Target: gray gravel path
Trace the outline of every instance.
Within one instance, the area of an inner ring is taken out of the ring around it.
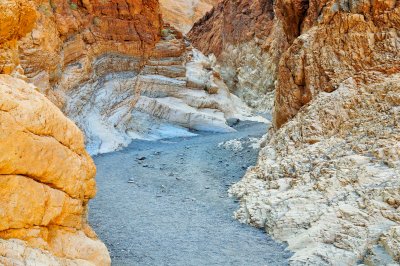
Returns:
[[[291,254],[284,250],[285,246],[274,241],[262,231],[240,223],[233,219],[232,214],[239,204],[227,196],[227,190],[232,183],[239,181],[244,174],[247,167],[256,164],[258,150],[247,148],[240,153],[218,148],[218,143],[235,138],[260,137],[266,132],[266,125],[258,123],[242,122],[236,128],[238,132],[226,134],[217,134],[201,133],[199,137],[173,139],[153,142],[143,141],[135,141],[127,148],[121,151],[95,157],[98,172],[97,176],[98,190],[97,197],[91,201],[89,216],[91,225],[109,248],[113,265],[220,265],[286,265]]]

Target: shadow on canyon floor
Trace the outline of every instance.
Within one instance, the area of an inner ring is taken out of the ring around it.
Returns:
[[[152,142],[146,141],[135,141],[124,150],[95,157],[97,168],[98,195],[90,204],[90,221],[96,232],[109,248],[114,265],[286,265],[291,254],[285,250],[285,246],[274,241],[261,230],[237,222],[232,216],[238,205],[233,198],[228,197],[227,190],[232,183],[239,181],[248,167],[256,163],[258,150],[248,147],[241,151],[237,152],[218,147],[218,143],[235,138],[260,137],[266,132],[266,125],[252,122],[241,122],[236,128],[238,132],[226,134],[200,133],[198,137],[170,139]]]

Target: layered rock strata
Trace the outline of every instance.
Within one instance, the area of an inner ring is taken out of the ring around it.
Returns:
[[[281,23],[277,20],[275,15],[273,1],[269,0],[260,0],[254,1],[240,0],[230,1],[223,1],[194,25],[188,35],[194,46],[206,54],[213,54],[223,78],[232,92],[244,100],[248,105],[261,111],[271,110],[273,104],[275,84],[277,73],[277,66],[281,55],[287,47],[287,40]]]
[[[150,139],[160,137],[193,135],[187,130],[232,131],[225,123],[227,118],[249,113],[248,109],[240,103],[237,98],[231,95],[208,59],[192,48],[185,42],[181,33],[171,27],[162,25],[158,1],[82,1],[71,1],[55,0],[50,2],[37,1],[30,6],[36,8],[36,25],[30,34],[15,44],[20,46],[12,60],[8,58],[5,63],[15,67],[10,72],[19,72],[28,81],[34,84],[69,117],[71,117],[85,133],[89,151],[93,154],[111,151],[128,144],[132,138],[143,138]]]
[[[399,19],[400,9],[398,1],[381,2],[365,1],[361,2],[313,1],[277,1],[275,9],[288,40],[292,44],[282,57],[278,69],[274,115],[274,129],[266,136],[257,166],[249,170],[243,180],[231,188],[231,193],[241,198],[241,208],[235,214],[239,220],[264,228],[279,240],[288,242],[290,249],[296,252],[291,259],[291,265],[352,265],[362,262],[368,265],[395,265],[399,263],[400,238],[398,233],[400,222],[400,146],[400,122],[399,51]]]
[[[185,42],[180,34],[169,27],[165,29],[171,33],[156,44],[154,51],[145,61],[141,61],[134,57],[121,56],[117,54],[104,55],[93,63],[96,70],[91,78],[92,82],[88,82],[78,87],[73,91],[65,93],[67,101],[64,111],[84,129],[88,142],[88,148],[91,153],[102,153],[111,151],[127,145],[134,138],[151,139],[164,138],[176,136],[190,136],[195,135],[187,129],[218,132],[229,132],[234,130],[226,124],[226,120],[233,117],[244,119],[250,114],[250,110],[235,96],[231,95],[217,72],[213,71],[210,60]]]

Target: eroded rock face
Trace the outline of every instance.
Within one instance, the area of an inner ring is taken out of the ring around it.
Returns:
[[[0,3],[0,73],[9,74],[13,74],[18,73],[19,58],[17,41],[31,31],[36,20],[36,13],[34,5],[30,2],[23,0],[5,0]]]
[[[397,1],[379,2],[362,1],[337,3],[333,1],[327,1],[323,7],[316,2],[312,2],[302,25],[310,25],[302,29],[303,33],[284,54],[280,62],[275,104],[274,123],[278,128],[295,115],[301,107],[308,103],[321,91],[331,92],[338,88],[339,84],[344,80],[352,76],[356,81],[367,84],[375,82],[384,76],[399,72],[398,30],[400,26],[399,21],[400,12]],[[318,10],[320,15],[317,22],[314,10]],[[286,32],[292,39],[293,32]]]
[[[292,265],[302,265],[302,263],[335,265],[339,262],[348,265],[353,265],[359,260],[375,261],[372,265],[381,265],[388,260],[382,253],[394,261],[398,261],[399,244],[395,229],[400,225],[400,159],[399,138],[400,134],[399,117],[399,74],[372,85],[357,85],[353,78],[341,83],[338,89],[332,93],[323,92],[294,118],[266,140],[266,146],[262,149],[257,166],[249,171],[243,179],[230,190],[241,199],[241,209],[235,214],[239,220],[263,227],[278,239],[289,243],[289,248],[297,253],[291,258]],[[385,252],[376,252],[380,245]]]
[[[250,106],[263,111],[272,109],[278,62],[282,52],[287,48],[287,40],[281,23],[277,20],[275,15],[273,1],[269,0],[259,0],[255,1],[239,0],[231,1],[225,0],[196,23],[188,35],[194,46],[206,54],[215,54],[217,62],[220,66],[220,71],[230,90],[240,97]]]
[[[161,11],[163,16],[163,20],[169,23],[179,30],[185,34],[192,28],[193,24],[209,11],[221,0],[160,0]]]
[[[112,151],[128,144],[134,138],[152,139],[161,137],[191,135],[187,129],[218,131],[232,131],[226,124],[226,119],[236,115],[249,114],[248,109],[227,91],[226,87],[212,67],[210,60],[194,50],[185,42],[181,33],[173,28],[162,26],[158,1],[84,1],[60,1],[36,2],[38,18],[34,30],[19,42],[19,55],[23,73],[29,81],[33,83],[69,117],[73,119],[85,133],[89,151],[93,154]]]
[[[107,249],[87,224],[86,218],[88,201],[96,195],[95,178],[95,165],[85,150],[84,138],[77,126],[63,115],[61,111],[37,91],[35,87],[8,75],[0,75],[0,172],[1,176],[0,189],[0,245],[0,263],[6,265],[34,265],[38,264],[49,265],[110,265],[110,260]]]
[[[90,82],[84,84],[71,91],[66,93],[66,103],[65,112],[83,128],[88,141],[88,149],[93,154],[113,151],[130,143],[133,138],[154,139],[178,136],[188,136],[195,135],[186,129],[191,129],[218,132],[229,132],[233,130],[226,124],[226,120],[233,117],[242,118],[250,115],[250,111],[236,96],[231,95],[217,72],[213,70],[210,60],[184,41],[182,37],[176,37],[180,33],[174,33],[173,29],[169,28],[170,34],[157,43],[151,56],[144,61],[140,61],[136,58],[116,55],[105,55],[94,62],[95,71]]]
[[[40,87],[47,96],[60,107],[64,107],[65,101],[62,91],[70,91],[90,79],[94,69],[93,62],[103,55],[114,53],[141,58],[146,57],[152,50],[160,35],[161,27],[161,21],[158,1],[154,0],[144,2],[135,0],[97,1],[99,0],[75,1],[53,0],[51,1],[36,1],[36,7],[38,18],[34,30],[19,42],[21,65],[29,81]],[[60,93],[53,93],[57,88]]]
[[[398,231],[400,223],[400,157],[399,138],[400,134],[399,115],[400,106],[399,67],[399,5],[397,1],[381,2],[371,1],[345,2],[329,1],[322,2],[277,1],[275,8],[290,46],[281,58],[278,70],[274,115],[275,129],[266,136],[257,166],[249,170],[243,180],[231,188],[231,192],[241,199],[241,208],[235,214],[239,220],[265,229],[279,240],[288,242],[289,248],[296,253],[291,259],[291,265],[352,265],[360,261],[370,265],[399,264],[398,250],[400,250]],[[292,20],[288,19],[287,14],[292,14]]]

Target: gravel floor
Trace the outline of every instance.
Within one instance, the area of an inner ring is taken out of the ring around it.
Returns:
[[[264,265],[286,265],[291,254],[285,250],[285,246],[274,241],[262,231],[240,223],[233,219],[232,214],[239,204],[227,196],[227,190],[232,183],[239,181],[245,172],[247,167],[256,164],[258,150],[247,148],[237,153],[218,147],[218,143],[235,138],[260,137],[266,132],[266,125],[258,123],[242,122],[235,127],[239,132],[224,134],[201,133],[199,137],[174,139],[153,142],[143,141],[135,141],[127,148],[121,151],[95,157],[98,172],[97,177],[98,191],[97,197],[91,201],[89,215],[90,223],[109,249],[114,265]]]

